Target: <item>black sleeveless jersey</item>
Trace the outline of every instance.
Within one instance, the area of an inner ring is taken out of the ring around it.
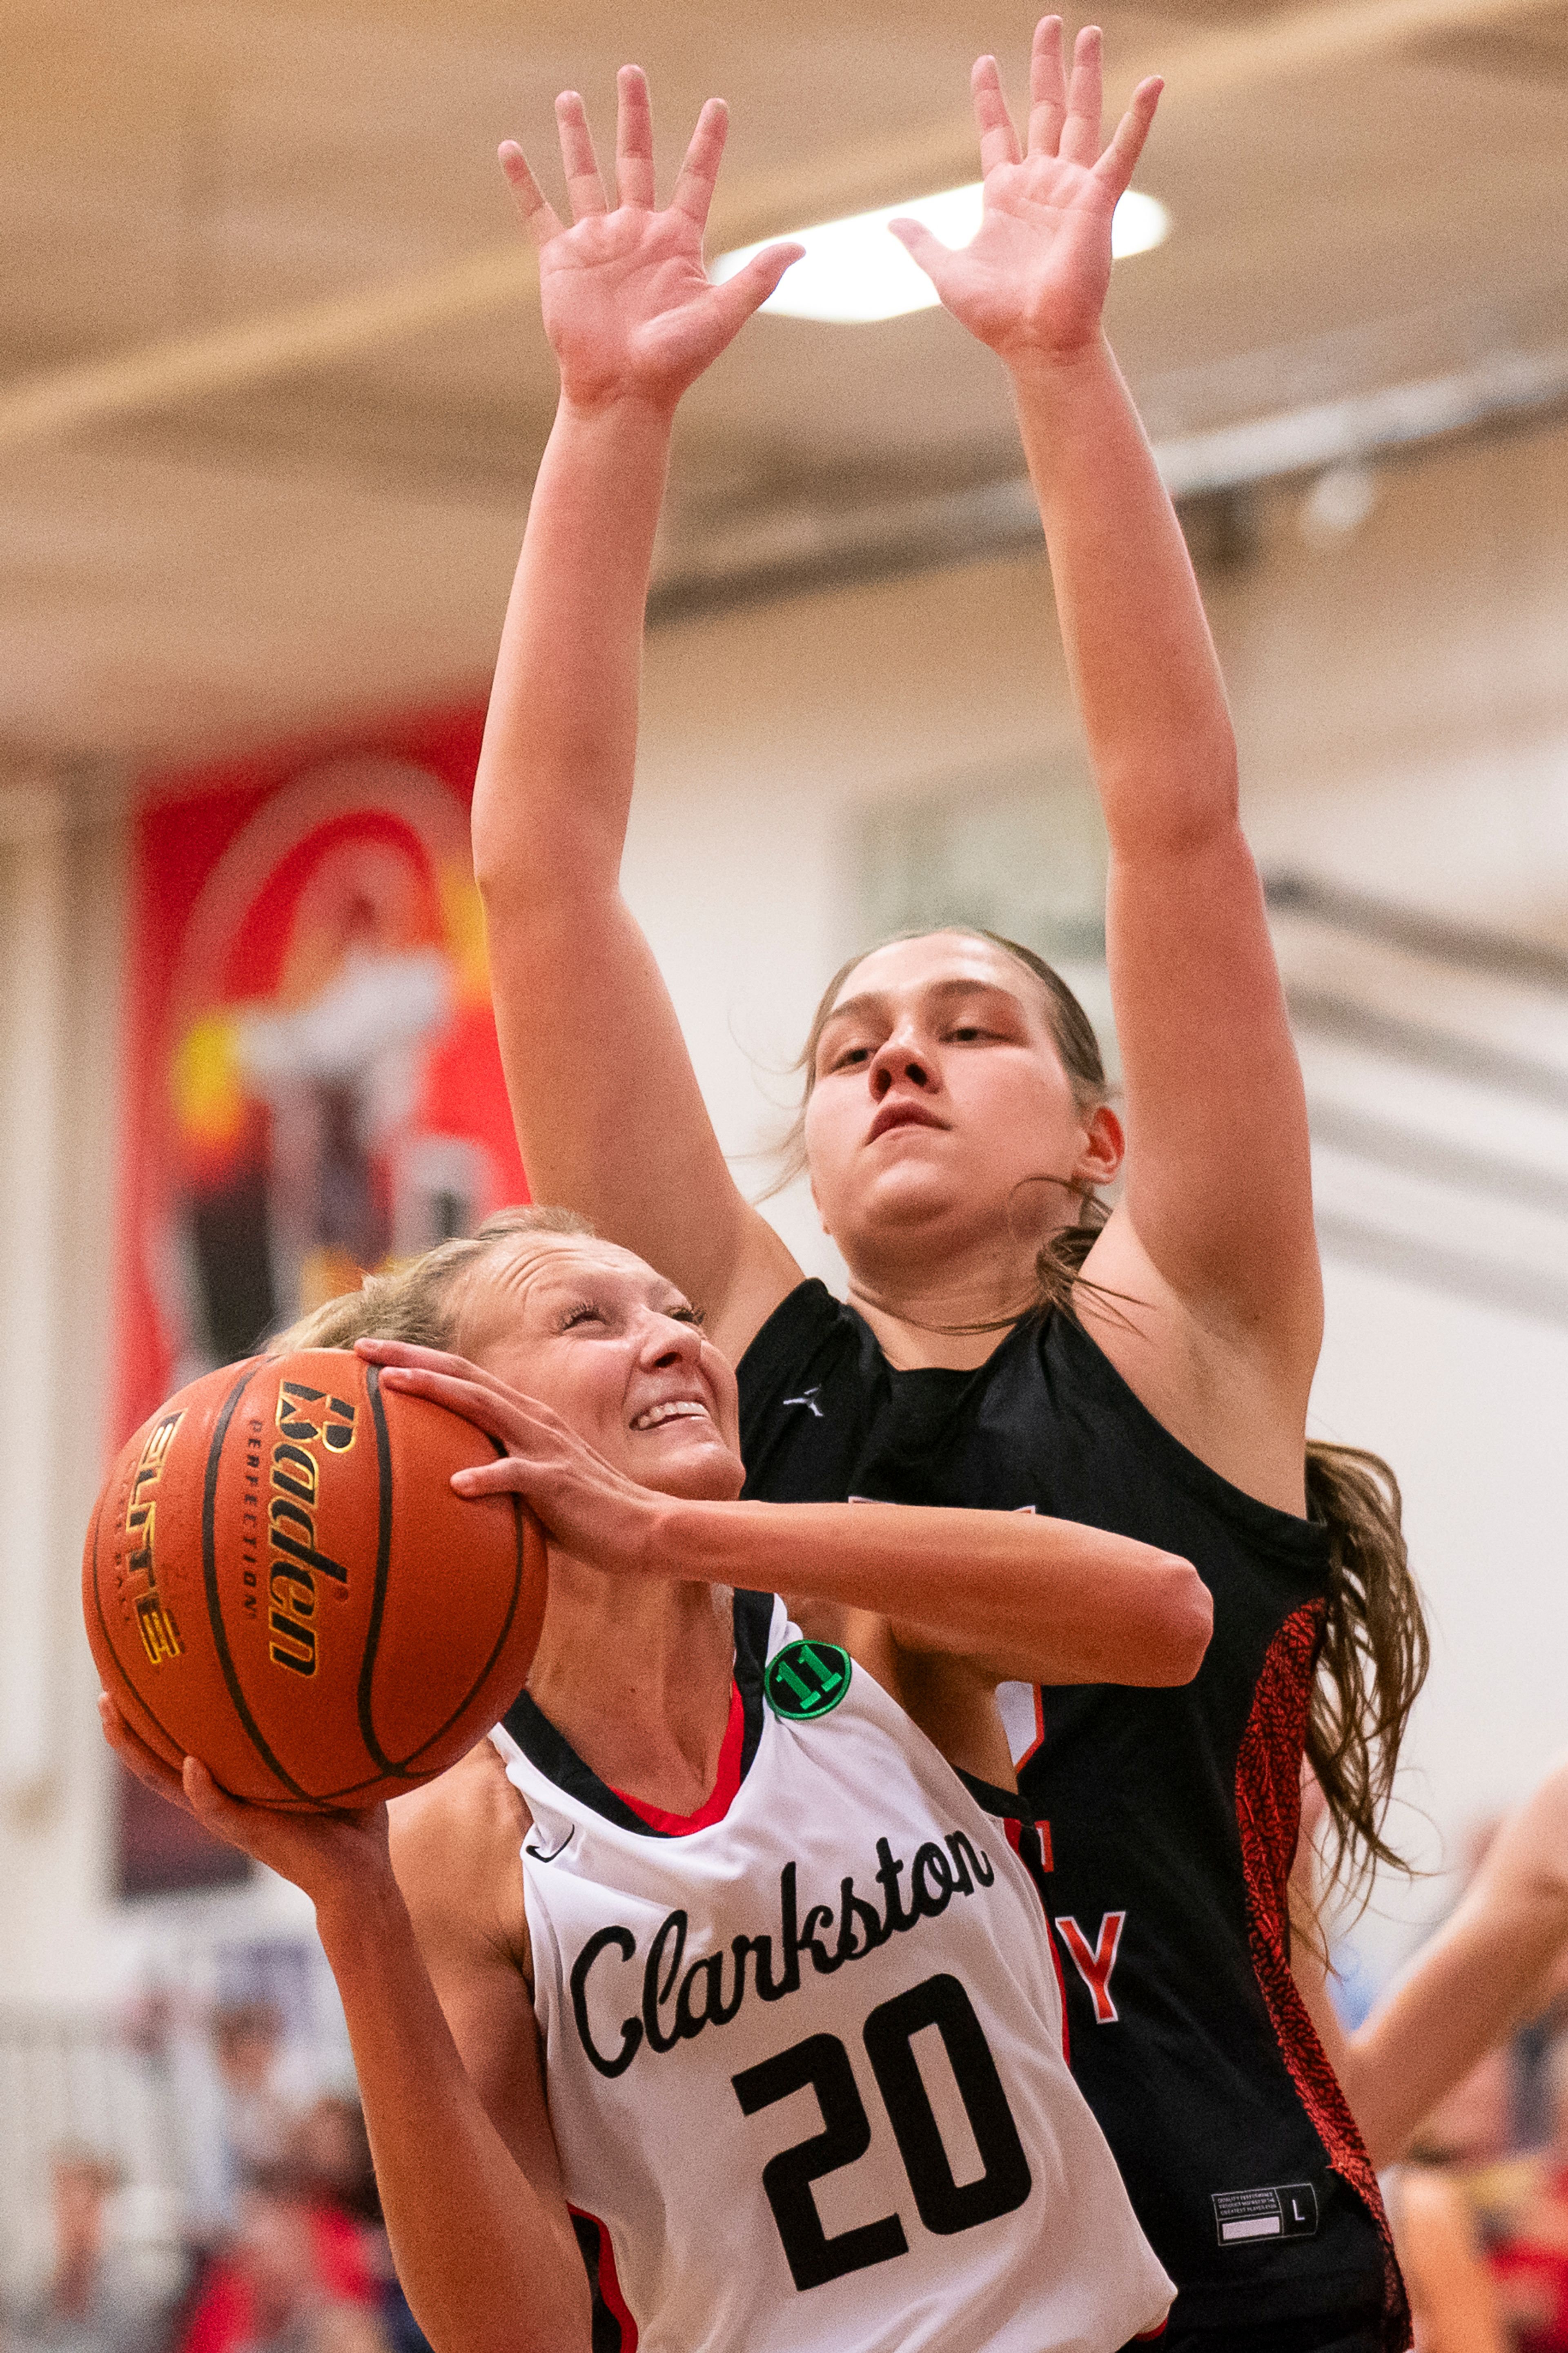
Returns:
[[[1300,1768],[1328,1583],[1327,1531],[1248,1497],[1198,1461],[1152,1416],[1081,1327],[1057,1313],[1026,1320],[975,1371],[891,1370],[868,1324],[815,1281],[804,1282],[766,1322],[739,1366],[747,1494],[776,1501],[875,1500],[1038,1512],[1123,1533],[1190,1558],[1214,1596],[1215,1636],[1196,1679],[1183,1688],[1075,1687],[1007,1695],[1033,1709],[1033,1739],[1015,1739],[1020,1790],[1038,1827],[1065,1982],[1073,2069],[1117,2158],[1141,2223],[1180,2292],[1172,2325],[1215,2329],[1332,2315],[1381,2319],[1389,2353],[1409,2343],[1407,2310],[1373,2168],[1290,1974],[1287,1883],[1300,1826]]]

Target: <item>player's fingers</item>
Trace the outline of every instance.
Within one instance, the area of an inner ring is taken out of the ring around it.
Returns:
[[[983,175],[1000,165],[1018,163],[1021,150],[1003,90],[996,58],[988,55],[978,58],[972,71],[972,97],[980,142],[980,154]]]
[[[542,1473],[513,1454],[489,1464],[465,1468],[452,1474],[450,1484],[466,1500],[500,1493],[520,1493],[526,1496],[542,1482]]]
[[[1090,168],[1097,163],[1100,150],[1103,42],[1100,27],[1091,26],[1082,28],[1076,41],[1067,111],[1058,151],[1063,159]]]
[[[723,100],[710,98],[702,108],[671,196],[670,209],[681,211],[693,220],[700,230],[705,227],[727,136],[728,111]]]
[[[616,185],[619,204],[651,210],[656,194],[650,100],[646,75],[638,66],[623,66],[617,79]]]
[[[1143,148],[1163,86],[1162,79],[1155,77],[1140,84],[1110,142],[1095,168],[1095,174],[1118,197],[1126,190]]]
[[[556,100],[556,115],[563,162],[574,221],[606,211],[607,206],[583,100],[576,91],[566,91]]]
[[[503,142],[498,151],[500,163],[527,231],[536,247],[542,247],[562,232],[563,225],[544,195],[520,147],[513,141]]]
[[[514,1430],[527,1426],[526,1417],[520,1412],[517,1401],[476,1379],[416,1366],[390,1366],[383,1373],[383,1385],[391,1391],[420,1396],[447,1407],[505,1443]]]
[[[794,261],[803,257],[805,249],[799,242],[773,245],[759,253],[741,270],[714,290],[714,302],[734,332],[768,300]]]
[[[203,1762],[191,1755],[184,1760],[182,1781],[183,1792],[191,1811],[209,1829],[232,1839],[235,1826],[244,1821],[246,1815],[257,1810],[246,1808],[220,1788]]]
[[[1027,151],[1032,155],[1056,156],[1067,112],[1068,92],[1063,50],[1062,21],[1059,16],[1047,16],[1037,26],[1031,54],[1031,104],[1027,134]]]
[[[258,1859],[289,1869],[286,1853],[277,1846],[275,1825],[279,1816],[299,1820],[292,1810],[242,1802],[222,1789],[202,1760],[188,1755],[184,1762],[182,1784],[184,1800],[190,1811],[207,1831]],[[342,1818],[337,1810],[324,1806],[315,1810],[317,1821]]]
[[[405,1369],[446,1375],[489,1388],[501,1397],[516,1395],[493,1375],[454,1352],[368,1335],[355,1342],[355,1354],[386,1370]]]
[[[100,1693],[98,1703],[100,1722],[106,1741],[127,1767],[150,1788],[176,1803],[184,1803],[181,1775],[142,1741],[108,1694]]]
[[[911,218],[901,217],[889,221],[889,231],[905,248],[910,257],[931,280],[940,293],[945,267],[952,258],[952,250],[923,224]]]

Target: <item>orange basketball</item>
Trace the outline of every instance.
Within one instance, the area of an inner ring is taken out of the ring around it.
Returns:
[[[468,1421],[432,1401],[382,1388],[378,1369],[349,1352],[316,1350],[219,1368],[178,1392],[124,1447],[97,1503],[84,1551],[83,1598],[89,1640],[105,1687],[141,1738],[172,1764],[195,1754],[231,1795],[279,1807],[366,1806],[439,1774],[497,1722],[522,1687],[537,1641],[547,1586],[545,1543],[537,1521],[516,1496],[462,1500],[448,1484],[452,1472],[492,1461],[503,1450]]]

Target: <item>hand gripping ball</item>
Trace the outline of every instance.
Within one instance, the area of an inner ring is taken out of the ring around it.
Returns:
[[[96,1505],[84,1552],[83,1595],[88,1637],[106,1690],[146,1744],[173,1765],[194,1754],[232,1796],[282,1808],[363,1807],[417,1785],[444,1770],[500,1719],[523,1685],[537,1641],[547,1588],[545,1538],[520,1497],[460,1498],[449,1485],[452,1472],[495,1460],[500,1446],[444,1406],[382,1387],[379,1370],[351,1353],[320,1349],[223,1367],[181,1389],[123,1448]]]

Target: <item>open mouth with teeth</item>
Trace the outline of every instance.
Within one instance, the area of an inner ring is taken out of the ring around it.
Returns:
[[[709,1418],[707,1407],[700,1401],[691,1399],[676,1399],[652,1406],[634,1419],[630,1427],[637,1431],[647,1430],[677,1419],[689,1418]]]

